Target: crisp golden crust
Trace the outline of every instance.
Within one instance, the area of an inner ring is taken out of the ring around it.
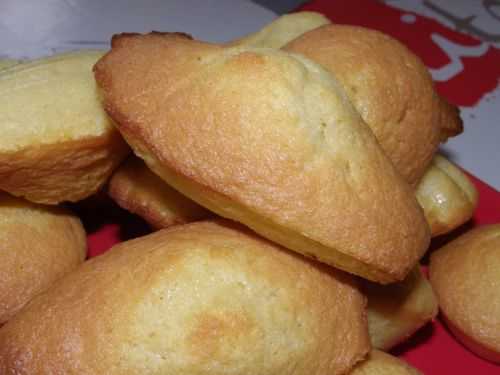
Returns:
[[[374,349],[369,355],[367,359],[356,366],[354,370],[349,373],[351,375],[422,375],[419,371],[409,365],[405,362],[389,354]]]
[[[227,43],[226,46],[231,47],[237,46],[258,47],[280,48],[292,40],[298,37],[304,33],[326,24],[331,24],[330,20],[321,14],[316,12],[303,11],[280,16],[257,32],[251,34],[236,40]]]
[[[476,228],[459,237],[432,254],[429,269],[430,281],[436,293],[441,311],[446,318],[457,338],[478,355],[495,362],[500,363],[500,225],[491,225]]]
[[[429,282],[422,273],[419,266],[416,266],[404,281],[390,285],[384,286],[364,281],[362,289],[368,301],[368,315],[369,329],[372,346],[378,349],[387,351],[408,338],[420,328],[435,318],[438,312],[438,305],[436,297]]]
[[[106,181],[113,170],[128,153],[129,149],[103,110],[92,73],[92,66],[103,53],[95,51],[86,51],[75,53],[65,54],[21,64],[0,72],[0,126],[2,130],[2,138],[0,142],[0,189],[35,202],[53,204],[65,201],[75,201],[80,200],[96,192]]]
[[[454,128],[450,122],[452,117],[446,102],[440,99],[434,90],[432,80],[424,65],[416,56],[397,40],[380,32],[356,26],[336,25],[326,25],[308,32],[294,40],[283,48],[289,52],[300,53],[320,64],[335,75],[344,87],[351,101],[364,120],[369,125],[383,148],[398,170],[412,185],[416,184],[425,171],[438,147],[441,133],[441,123],[446,121],[448,128]],[[450,116],[441,115],[442,110]],[[455,120],[460,121],[458,115]]]
[[[343,374],[364,357],[369,350],[364,298],[355,286],[351,276],[308,260],[267,241],[234,223],[220,222],[201,222],[171,227],[138,239],[119,244],[105,254],[87,262],[33,302],[0,330],[0,373],[33,374],[157,374],[283,374],[310,375]]]
[[[109,181],[108,192],[112,199],[125,209],[144,218],[154,229],[166,228],[173,225],[187,223],[208,218],[213,215],[207,210],[190,200],[168,185],[159,177],[149,170],[142,160],[136,157],[129,157],[115,172]]]
[[[218,214],[244,223],[262,235],[289,248],[375,281],[388,282],[403,279],[427,248],[429,238],[428,227],[411,189],[395,171],[369,130],[351,106],[336,81],[319,66],[300,56],[269,49],[225,49],[172,35],[124,36],[115,40],[112,51],[99,61],[95,68],[96,78],[102,89],[106,109],[127,141],[152,170],[179,191]]]
[[[35,296],[46,289],[62,276],[73,269],[85,259],[86,253],[86,238],[84,229],[79,219],[67,210],[57,207],[49,207],[31,203],[4,193],[0,192],[0,326],[11,318],[27,303]]]
[[[440,235],[451,231],[471,219],[477,206],[478,200],[478,194],[476,189],[470,180],[459,168],[442,156],[436,155],[433,160],[432,163],[417,186],[416,195],[418,201],[422,207],[427,221],[431,229],[432,236]]]

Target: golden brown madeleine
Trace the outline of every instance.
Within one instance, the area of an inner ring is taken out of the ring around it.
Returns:
[[[182,193],[221,216],[240,221],[262,235],[289,248],[345,270],[379,282],[389,282],[403,279],[424,252],[429,242],[428,226],[411,189],[401,178],[380,148],[375,138],[348,101],[339,85],[328,72],[304,57],[270,49],[223,48],[174,35],[157,33],[146,35],[122,35],[113,39],[113,48],[95,67],[96,78],[103,91],[105,107],[128,142],[153,171]]]
[[[369,355],[367,359],[356,366],[354,370],[349,373],[351,375],[422,375],[419,371],[396,357],[378,350],[373,350]]]
[[[333,73],[344,87],[351,101],[366,123],[370,126],[381,145],[400,173],[414,186],[421,178],[431,161],[440,141],[442,122],[446,123],[446,128],[453,128],[462,124],[457,112],[451,111],[450,105],[440,98],[434,90],[432,79],[426,68],[419,58],[398,41],[380,32],[356,26],[338,25],[326,25],[307,32],[284,47],[286,51],[300,53],[318,63]]]
[[[234,223],[220,222],[201,222],[176,226],[115,246],[111,251],[87,262],[39,297],[0,330],[0,373],[11,371],[21,374],[165,374],[213,374],[310,375],[343,374],[368,353],[369,347],[364,298],[354,285],[354,279],[349,275],[299,256],[263,239]]]
[[[141,159],[131,156],[116,170],[109,181],[108,192],[112,199],[125,209],[143,218],[154,228],[158,229],[208,218],[214,215],[207,210],[181,194],[167,184],[147,167]]]
[[[419,266],[416,266],[404,281],[384,286],[364,281],[362,289],[368,301],[368,315],[369,329],[372,346],[377,349],[388,350],[409,337],[428,322],[435,318],[438,312],[438,305],[436,297],[429,282],[422,273]]]
[[[303,11],[282,15],[258,31],[249,35],[226,44],[226,46],[268,47],[273,48],[280,48],[292,40],[306,32],[326,24],[331,23],[330,20],[321,14],[316,12]]]
[[[471,219],[477,206],[478,200],[478,194],[476,189],[468,177],[456,166],[448,160],[440,155],[436,155],[433,160],[432,163],[417,186],[416,195],[418,201],[422,207],[426,218],[431,229],[432,237],[449,232]]]
[[[431,255],[429,271],[430,281],[437,296],[441,312],[448,326],[459,340],[473,352],[493,362],[500,363],[500,225],[496,224],[476,228],[459,237],[435,252]]]
[[[98,51],[82,51],[65,54],[21,64],[0,72],[0,129],[2,136],[0,142],[0,188],[16,196],[22,196],[32,201],[52,204],[65,201],[77,201],[94,193],[104,184],[114,168],[128,154],[128,148],[102,108],[92,73],[92,66],[103,53]]]
[[[86,238],[84,229],[79,219],[67,210],[59,207],[49,207],[29,202],[0,192],[0,326],[7,321],[35,296],[46,289],[62,276],[72,270],[86,258]]]

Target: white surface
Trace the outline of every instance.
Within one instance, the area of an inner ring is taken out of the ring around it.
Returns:
[[[465,107],[461,109],[461,116],[464,122],[465,132],[459,136],[452,138],[445,144],[441,146],[445,155],[449,155],[449,158],[482,180],[499,190],[500,190],[500,86],[497,86],[496,90],[484,96],[477,106],[471,107]]]
[[[476,37],[480,37],[480,35],[490,35],[492,39],[500,37],[500,30],[499,26],[500,18],[500,3],[492,1],[488,9],[484,4],[488,1],[472,0],[434,0],[430,1],[414,0],[393,0],[387,2],[389,5],[408,10],[436,20],[449,27],[455,29],[456,25],[452,20],[459,21],[468,19],[467,26],[462,27],[460,31]],[[490,42],[500,49],[500,40],[496,41],[492,40]],[[479,32],[479,34],[475,35],[474,31]]]
[[[89,48],[107,48],[111,35],[121,32],[176,31],[186,32],[199,39],[216,42],[225,41],[253,32],[276,17],[274,13],[247,0],[146,0],[142,1],[128,0],[111,1],[101,0],[0,0],[0,56],[8,56],[16,58],[30,58],[70,49]],[[466,130],[464,134],[445,145],[443,149],[456,162],[483,180],[500,190],[500,149],[497,144],[500,140],[500,93],[499,88],[494,92],[488,95],[474,108],[463,108],[462,116],[465,122]],[[446,20],[422,6],[422,2],[413,0],[389,1],[393,5],[437,18],[446,24]],[[434,2],[447,7],[454,14],[461,16],[469,14],[472,2],[476,7],[479,2],[434,0]],[[493,26],[498,25],[488,14],[481,14],[477,20]]]
[[[0,55],[21,58],[30,58],[70,49],[96,47],[104,48],[108,46],[111,36],[116,33],[125,32],[172,31],[186,32],[198,39],[216,42],[225,41],[241,36],[258,29],[276,17],[274,13],[249,1],[221,0],[121,0],[117,1],[95,0],[0,0]]]

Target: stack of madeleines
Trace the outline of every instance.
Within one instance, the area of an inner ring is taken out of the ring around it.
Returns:
[[[183,33],[115,34],[110,52],[80,51],[29,62],[2,61],[0,67],[0,221],[0,374],[334,375],[339,374],[416,374],[420,373],[386,352],[436,317],[439,308],[456,337],[478,354],[497,363],[500,358],[500,225],[476,229],[431,254],[429,283],[418,263],[428,249],[431,237],[449,232],[472,218],[478,194],[466,175],[437,152],[439,144],[463,131],[458,110],[435,92],[431,78],[421,61],[398,41],[379,32],[359,27],[332,24],[319,13],[303,12],[284,16],[252,35],[221,45],[195,40]],[[85,231],[79,219],[61,204],[79,201],[103,190],[121,207],[144,218],[155,231],[149,235],[120,243],[101,256],[86,261]]]

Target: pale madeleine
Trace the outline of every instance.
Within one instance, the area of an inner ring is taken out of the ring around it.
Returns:
[[[304,33],[326,24],[331,24],[330,20],[320,13],[314,12],[303,11],[283,15],[277,18],[256,32],[241,38],[231,41],[225,45],[231,47],[237,46],[260,47],[281,48],[290,41],[298,37]]]
[[[119,244],[103,255],[88,261],[37,298],[0,330],[0,373],[33,374],[124,375],[164,374],[215,375],[225,374],[240,375],[304,375],[345,374],[370,351],[365,310],[365,299],[356,287],[352,276],[309,260],[263,239],[234,223],[219,221],[174,226],[137,239]]]
[[[107,192],[115,202],[123,208],[141,217],[150,224],[153,228],[158,229],[208,218],[213,215],[207,210],[181,194],[167,184],[150,170],[141,159],[133,156],[127,159],[113,174],[108,184]]]
[[[439,305],[442,315],[451,331],[464,345],[477,354],[493,362],[500,363],[500,224],[475,227],[431,254],[429,270],[430,281],[437,296]]]
[[[437,299],[429,282],[417,265],[403,281],[389,285],[380,285],[366,281],[362,282],[362,290],[368,301],[368,318],[371,343],[374,348],[388,351],[398,344],[405,341],[419,329],[434,319],[438,312],[438,306]]]
[[[373,350],[369,355],[367,359],[359,364],[355,368],[349,375],[422,375],[419,371],[400,359],[396,357],[378,350]]]
[[[0,189],[35,202],[53,204],[66,201],[78,201],[94,193],[102,187],[113,170],[125,156],[130,151],[103,110],[92,73],[92,65],[103,55],[102,51],[78,51],[22,63],[7,69],[0,71],[0,131],[2,135],[0,142]]]
[[[478,194],[476,188],[466,174],[450,161],[440,155],[436,155],[416,188],[416,196],[418,201],[422,207],[427,221],[431,229],[432,236],[440,235],[449,232],[463,224],[473,217],[478,201]]]

